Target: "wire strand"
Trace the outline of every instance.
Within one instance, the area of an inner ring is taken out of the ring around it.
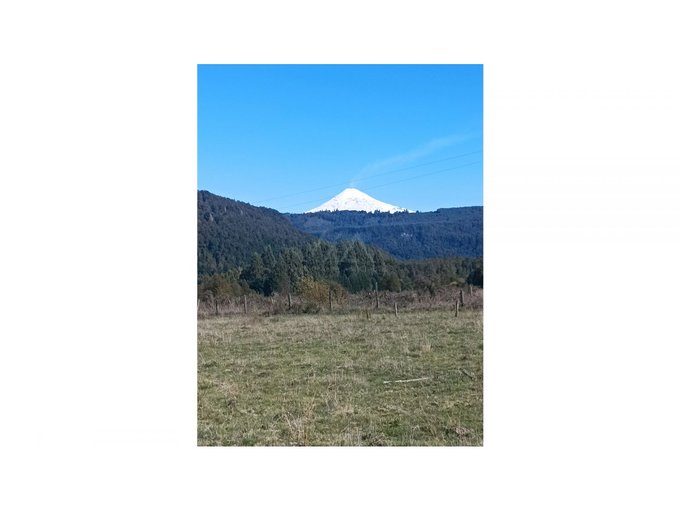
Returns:
[[[399,172],[434,164],[475,154],[481,153],[483,150],[478,150],[467,153],[449,157],[434,161],[411,166],[399,169],[384,172],[360,179],[358,179],[354,182],[360,182]],[[344,186],[346,183],[337,183],[339,184],[330,185],[312,189],[271,198],[263,200],[259,203],[266,203],[282,199],[305,194],[317,191]]]
[[[404,179],[399,180],[366,188],[366,191],[403,182],[418,179],[432,175],[433,175],[462,168],[476,164],[482,163],[482,161],[480,160],[453,167],[411,177]],[[287,207],[296,207],[302,205],[306,205],[312,203],[317,203],[319,200],[311,200],[302,202],[290,205]]]

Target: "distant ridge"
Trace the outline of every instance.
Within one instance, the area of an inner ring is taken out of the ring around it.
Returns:
[[[326,211],[352,211],[375,212],[375,211],[392,213],[397,212],[412,212],[404,208],[392,205],[378,200],[355,188],[347,188],[340,193],[326,202],[317,207],[306,212],[311,213]]]
[[[282,214],[273,209],[255,206],[242,202],[218,196],[206,191],[198,191],[198,275],[208,275],[248,267],[255,253],[263,256],[270,249],[275,258],[288,249],[299,249],[303,257],[318,238],[333,243],[337,242],[338,256],[342,255],[342,242],[361,242],[403,260],[425,259],[439,257],[481,257],[483,252],[483,207],[469,207],[442,209],[433,212],[411,213],[400,213],[352,211],[338,211],[296,214]]]
[[[327,211],[286,215],[290,222],[301,231],[314,235],[321,239],[332,242],[343,240],[359,240],[366,244],[376,246],[401,259],[420,259],[455,256],[470,257],[481,257],[483,253],[483,207],[478,206],[446,208],[431,212],[401,213],[368,213],[360,211]]]

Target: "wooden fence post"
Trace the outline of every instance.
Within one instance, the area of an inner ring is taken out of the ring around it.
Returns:
[[[399,318],[398,317],[398,315],[397,304],[395,300],[394,305],[394,309],[395,317]]]
[[[288,301],[288,309],[291,309],[292,305],[291,304],[291,296],[290,292],[287,293]]]
[[[376,280],[375,285],[375,308],[378,309],[379,307],[379,303],[378,288],[378,284]]]
[[[248,313],[247,304],[247,298],[244,294],[244,302],[243,300],[244,306],[244,314],[246,314]]]
[[[216,299],[215,302],[215,315],[217,316],[219,312],[218,311],[218,303]]]
[[[332,291],[330,287],[329,286],[328,295],[329,307],[329,311],[333,312],[332,311]]]
[[[458,317],[459,309],[459,302],[460,301],[456,300],[455,305],[455,317]]]
[[[463,291],[464,290],[460,289],[460,305],[461,307],[464,306],[464,296]]]

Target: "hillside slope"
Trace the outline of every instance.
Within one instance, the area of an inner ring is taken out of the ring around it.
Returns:
[[[433,212],[411,213],[371,213],[348,211],[321,212],[285,215],[296,228],[327,241],[356,240],[381,248],[392,255],[401,259],[420,259],[455,256],[464,257],[481,257],[483,253],[483,207],[444,208]]]
[[[218,196],[206,191],[198,191],[198,275],[211,274],[225,271],[233,267],[244,267],[254,252],[262,253],[267,245],[276,250],[281,250],[287,247],[301,247],[307,243],[314,240],[313,236],[303,233],[296,228],[281,214],[275,210],[262,207],[256,207],[249,204]]]

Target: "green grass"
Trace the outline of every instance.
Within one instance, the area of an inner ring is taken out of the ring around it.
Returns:
[[[402,312],[398,318],[389,314],[373,314],[367,319],[359,315],[279,315],[270,317],[237,315],[198,321],[198,445],[455,445],[480,446],[483,438],[482,407],[482,311],[464,311],[456,319],[450,311]],[[424,381],[385,384],[384,381],[412,379],[429,377]]]

